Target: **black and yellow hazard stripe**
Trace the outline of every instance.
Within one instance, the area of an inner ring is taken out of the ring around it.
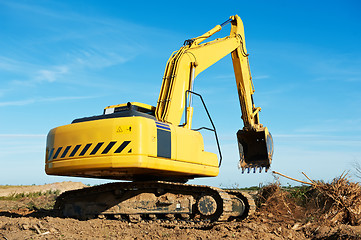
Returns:
[[[49,153],[48,157],[48,161],[59,159],[66,158],[69,152],[70,152],[69,156],[67,157],[75,157],[79,151],[79,156],[83,156],[87,154],[87,153],[90,155],[94,155],[98,153],[100,148],[106,143],[104,142],[100,142],[95,144],[91,143],[85,144],[84,145],[80,144],[76,145],[73,149],[71,145],[65,147],[61,146],[57,148],[52,148]],[[132,142],[130,141],[123,141],[112,153],[118,154],[123,152],[122,151]],[[113,148],[117,143],[117,141],[110,141],[104,149],[100,154],[108,154]],[[129,153],[133,152],[131,148],[128,152]],[[94,146],[92,149],[90,147]]]

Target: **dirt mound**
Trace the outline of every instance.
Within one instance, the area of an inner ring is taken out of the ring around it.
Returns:
[[[70,190],[72,190],[86,187],[87,186],[80,182],[75,182],[68,181],[64,182],[60,182],[42,185],[38,185],[18,186],[14,186],[8,185],[4,186],[0,186],[0,197],[12,195],[22,193],[43,192],[50,191],[58,191],[61,193]]]

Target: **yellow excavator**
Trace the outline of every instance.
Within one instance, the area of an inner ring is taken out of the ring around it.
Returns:
[[[269,169],[273,153],[273,141],[268,129],[258,122],[261,108],[255,106],[252,96],[254,92],[250,71],[245,41],[243,23],[236,14],[222,24],[215,27],[201,36],[187,40],[181,48],[172,54],[167,63],[159,97],[156,107],[136,102],[109,106],[105,108],[102,115],[75,119],[71,124],[54,128],[49,132],[47,137],[45,170],[48,175],[55,175],[122,180],[128,180],[132,182],[117,182],[66,192],[58,197],[55,206],[62,216],[80,218],[112,218],[133,221],[161,219],[181,220],[187,222],[209,222],[226,221],[232,219],[242,219],[253,212],[255,208],[252,198],[246,193],[235,190],[225,190],[213,187],[185,184],[189,179],[201,177],[213,177],[218,175],[221,162],[221,152],[219,161],[217,154],[204,151],[204,144],[200,130],[204,129],[213,131],[219,148],[216,130],[210,118],[212,128],[191,129],[193,112],[192,98],[199,97],[209,115],[201,96],[192,90],[195,77],[210,66],[231,53],[244,126],[237,134],[240,155],[239,166],[243,171]],[[231,30],[229,36],[202,43],[230,22]]]

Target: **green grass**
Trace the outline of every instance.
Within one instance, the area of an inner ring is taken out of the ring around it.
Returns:
[[[220,188],[221,188],[225,190],[240,190],[253,191],[257,191],[261,189],[262,187],[261,185],[259,186],[244,187],[240,187],[238,183],[234,183],[230,185],[226,185],[220,184]]]
[[[0,185],[0,189],[5,189],[14,188],[25,187],[25,188],[27,187],[36,186],[36,184],[26,185],[11,185],[5,184],[7,185]]]
[[[24,187],[23,185],[0,185],[0,189],[6,189],[11,188]]]
[[[257,186],[250,186],[252,187],[239,188],[239,190],[243,190],[254,191],[258,191],[263,187]]]
[[[281,187],[281,188],[289,193],[291,198],[293,198],[298,204],[303,205],[304,205],[311,196],[310,196],[312,192],[312,187],[307,185],[302,185],[304,186],[296,186],[290,187],[292,186],[285,187]]]
[[[4,196],[0,197],[0,200],[5,200],[16,201],[25,198],[36,198],[41,196],[58,195],[60,194],[60,191],[58,190],[49,190],[44,192],[38,191],[40,192],[22,193],[15,193],[8,196]]]

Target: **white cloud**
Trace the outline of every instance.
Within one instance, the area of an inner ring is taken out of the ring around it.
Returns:
[[[214,77],[217,79],[227,79],[231,78],[234,79],[235,77],[235,75],[233,74],[225,74],[221,75],[218,75]],[[251,79],[266,79],[271,77],[268,75],[255,75],[251,77],[253,78]]]
[[[56,66],[51,69],[52,70],[46,69],[38,70],[37,73],[38,74],[36,78],[39,81],[45,81],[52,82],[56,81],[58,77],[65,74],[69,72],[69,67],[67,66]]]
[[[233,74],[221,74],[223,75],[218,75],[214,77],[217,79],[227,79],[231,78],[234,79],[235,77],[235,75]]]
[[[11,133],[9,134],[0,134],[0,139],[3,138],[43,138],[47,136],[44,134],[15,134]]]
[[[138,54],[132,54],[131,57],[125,57],[115,52],[104,49],[89,49],[86,51],[80,51],[67,56],[72,59],[69,67],[76,69],[83,68],[96,69],[100,69],[124,63],[135,57]]]
[[[332,146],[338,146],[336,147],[343,146],[349,148],[361,146],[361,137],[357,136],[341,136],[331,135],[311,134],[274,134],[273,136],[274,140],[280,144],[301,144],[304,146],[321,146],[321,145],[330,147],[332,150]]]
[[[31,104],[39,102],[48,102],[53,101],[51,102],[60,101],[72,100],[85,99],[95,98],[98,96],[64,96],[62,97],[44,98],[32,98],[23,100],[15,101],[0,102],[0,107],[11,106],[22,106]]]
[[[256,80],[263,79],[267,79],[271,77],[268,75],[254,75],[256,76],[252,77],[252,79]]]
[[[349,118],[347,119],[326,119],[316,120],[311,124],[313,125],[308,125],[304,124],[303,126],[296,129],[294,131],[298,133],[329,133],[336,134],[334,133],[350,134],[356,136],[356,133],[361,131],[361,118]]]
[[[55,66],[48,66],[44,65],[36,64],[22,60],[18,60],[15,58],[9,58],[4,56],[0,56],[0,70],[4,71],[9,72],[13,75],[7,79],[3,79],[4,82],[8,82],[12,86],[15,91],[18,85],[35,85],[44,81],[53,82],[62,75],[69,73],[69,67],[65,65]],[[10,91],[10,89],[7,90]]]
[[[19,62],[14,59],[8,58],[9,57],[0,56],[0,70],[7,71],[18,71],[21,67],[19,66],[21,66],[20,62]]]
[[[339,81],[346,82],[361,81],[361,68],[360,70],[361,60],[360,55],[356,52],[349,52],[335,51],[335,49],[330,49],[319,47],[321,46],[308,45],[304,43],[290,43],[281,42],[277,43],[274,43],[276,49],[278,49],[278,59],[291,65],[296,66],[304,73],[308,73],[312,74],[314,80],[319,81]]]
[[[49,8],[45,8],[38,6],[34,4],[23,4],[18,2],[6,1],[0,1],[0,4],[9,8],[12,10],[14,9],[26,12],[29,12],[33,14],[37,14],[44,15],[52,17],[60,18],[64,18],[65,16],[50,10]]]
[[[7,106],[22,106],[34,103],[35,101],[35,99],[28,99],[24,100],[14,101],[0,102],[0,107]]]

